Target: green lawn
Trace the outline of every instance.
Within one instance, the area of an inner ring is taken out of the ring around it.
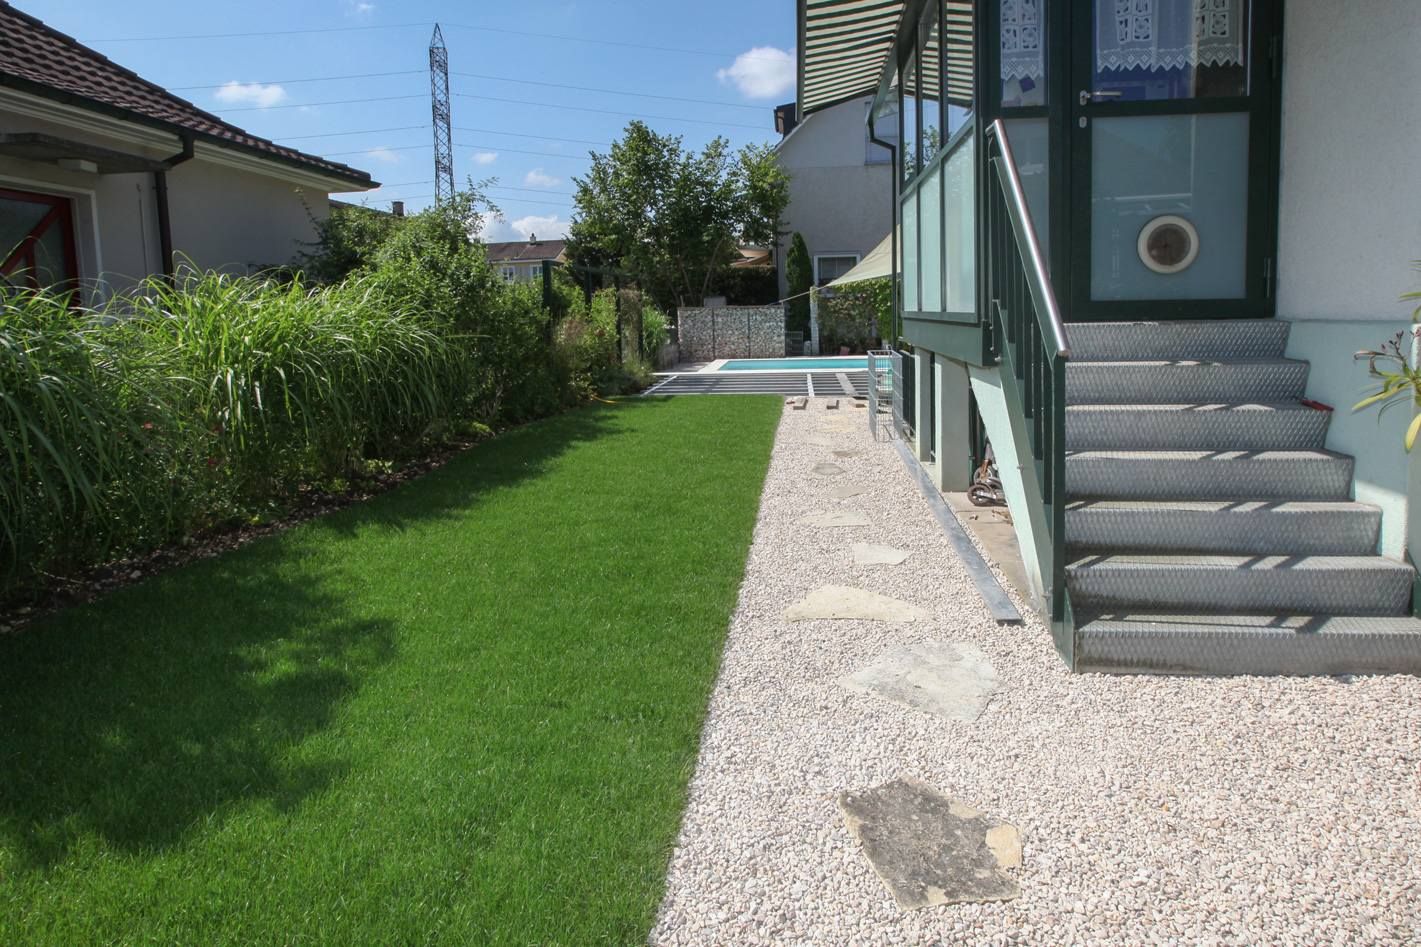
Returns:
[[[0,642],[0,944],[54,943],[631,944],[644,941],[658,902],[730,613],[734,607],[780,407],[774,398],[682,398],[587,408],[500,436],[398,491],[222,557],[154,578]]]

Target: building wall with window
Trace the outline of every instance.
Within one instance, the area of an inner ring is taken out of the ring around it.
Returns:
[[[792,233],[802,234],[815,265],[817,283],[824,284],[844,272],[881,242],[889,231],[893,217],[891,195],[893,168],[889,151],[867,141],[866,116],[872,97],[860,98],[808,116],[777,147],[780,164],[790,176],[790,202],[781,225],[785,235],[777,255],[781,295],[786,293],[784,262]]]

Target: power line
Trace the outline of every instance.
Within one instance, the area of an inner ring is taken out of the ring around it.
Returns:
[[[584,144],[609,147],[613,144],[609,142],[536,135],[498,130],[455,126],[454,130],[484,134],[493,134],[577,144]]]
[[[110,38],[83,40],[86,43],[153,42],[179,40],[246,38],[364,31],[389,30],[429,26],[428,22],[410,23],[280,30],[217,33]]]
[[[688,118],[677,116],[642,114],[617,110],[599,109],[578,105],[539,102],[465,93],[453,93],[459,97],[513,104],[624,116],[635,118],[674,121],[723,127],[748,128],[763,132],[767,130],[764,126],[714,120]]]
[[[259,38],[275,36],[321,34],[364,31],[395,30],[419,27],[427,28],[432,24],[425,22],[317,28],[193,34],[171,34],[155,36],[136,36],[86,39],[85,43],[152,42],[240,38]],[[749,59],[781,59],[779,56],[663,46],[567,35],[463,24],[447,23],[451,28],[607,46],[723,58],[734,58],[742,55]]]
[[[366,134],[377,134],[400,131],[413,130],[421,130],[429,128],[427,124],[406,126],[338,132],[298,136],[282,136],[277,140],[284,141],[295,141],[322,138],[350,136]]]
[[[550,157],[586,161],[591,159],[584,155],[535,151],[506,148],[496,145],[460,143],[456,142],[454,147],[476,149],[504,153]],[[431,144],[423,144],[378,148],[365,148],[346,152],[326,153],[322,156],[328,158],[368,154],[376,150],[391,151],[408,151],[433,148]]]
[[[201,85],[177,86],[165,86],[170,91],[187,91],[211,89],[218,89],[232,84],[243,85],[287,85],[318,82],[391,77],[423,74],[425,70],[406,70],[402,71],[341,75],[274,80],[256,80],[244,83],[236,80],[225,82]]]
[[[552,88],[663,100],[761,111],[766,107],[725,101],[663,95],[640,92],[624,91],[519,78],[514,78],[452,71],[451,75],[461,77],[540,86]]]
[[[261,111],[271,111],[280,109],[303,108],[334,105],[357,104],[363,104],[373,102],[419,99],[427,98],[426,94],[416,94],[412,95],[391,96],[304,103],[295,103],[267,106],[256,106],[220,109],[223,114],[238,112]]]

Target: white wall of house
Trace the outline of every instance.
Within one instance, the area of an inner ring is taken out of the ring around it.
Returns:
[[[238,273],[291,262],[315,234],[315,221],[329,215],[328,187],[345,186],[307,172],[199,142],[194,158],[167,172],[173,249],[202,267]],[[148,275],[163,271],[152,173],[102,174],[61,168],[53,163],[0,156],[0,187],[72,196],[80,278],[104,291],[123,288]],[[37,100],[0,90],[0,131],[34,132],[157,160],[170,159],[182,149],[176,135]]]
[[[1421,276],[1411,269],[1411,261],[1421,259],[1421,178],[1415,170],[1421,148],[1421,57],[1416,51],[1421,32],[1421,3],[1416,0],[1288,0],[1285,20],[1278,270],[1278,316],[1293,321],[1287,355],[1311,362],[1308,396],[1334,407],[1326,446],[1356,458],[1355,496],[1383,508],[1382,553],[1400,557],[1408,542],[1408,468],[1400,441],[1412,413],[1403,405],[1379,417],[1375,409],[1355,413],[1351,407],[1372,389],[1365,364],[1353,361],[1352,352],[1376,347],[1409,322],[1411,308],[1397,300],[1402,292],[1421,287]]]
[[[893,168],[891,162],[869,163],[865,120],[871,97],[864,97],[809,116],[778,145],[779,164],[790,174],[790,203],[781,226],[786,234],[777,254],[781,294],[785,292],[784,260],[792,233],[802,233],[811,256],[865,256],[888,234],[892,219],[891,194]]]
[[[1419,0],[1288,0],[1285,21],[1278,283],[1279,314],[1288,319],[1382,319],[1407,315],[1397,304],[1397,295],[1418,284],[1408,262],[1421,258],[1421,177],[1416,170],[1421,151],[1421,4]]]

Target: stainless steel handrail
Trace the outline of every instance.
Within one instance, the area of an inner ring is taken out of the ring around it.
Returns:
[[[1033,298],[1038,312],[1043,315],[1056,349],[1055,354],[1064,359],[1070,359],[1070,350],[1055,293],[1020,178],[1016,161],[1003,120],[997,119],[986,130],[987,135],[995,138],[1001,151],[1000,171],[1007,185],[1010,198],[1007,205],[1019,246],[1024,249]]]

